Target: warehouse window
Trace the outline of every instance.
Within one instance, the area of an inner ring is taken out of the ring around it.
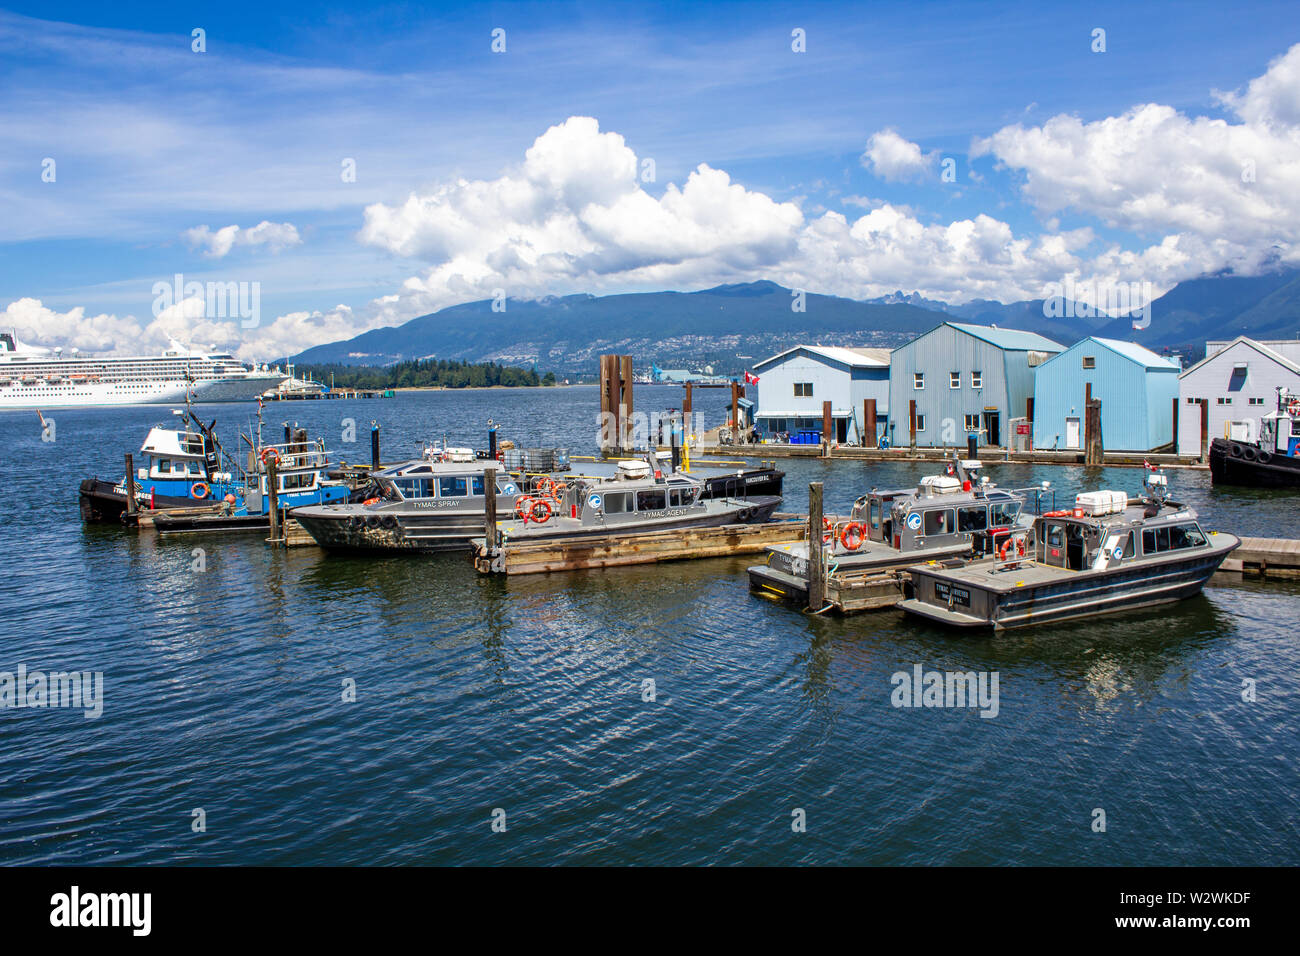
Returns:
[[[1258,405],[1262,406],[1264,403],[1264,399],[1261,397],[1250,397],[1248,403],[1251,405]]]
[[[1233,400],[1231,396],[1218,396],[1215,402],[1219,405],[1225,405],[1232,404]]]
[[[979,414],[968,414],[964,416],[964,429],[968,432],[977,431],[979,428]]]
[[[950,372],[950,388],[955,389],[960,388],[961,384],[961,376],[960,372],[953,371],[955,372]]]
[[[795,397],[813,397],[813,383],[794,383],[794,393]]]
[[[1095,356],[1082,356],[1082,369],[1094,369],[1096,365]]]
[[[1186,400],[1187,405],[1191,405],[1196,404],[1200,402],[1200,399],[1193,397],[1189,397]]]
[[[982,371],[972,371],[971,376],[971,388],[982,388]]]
[[[925,430],[925,418],[924,414],[917,414],[916,419],[916,430],[919,432]]]
[[[924,373],[918,372],[914,374],[914,390],[924,390]]]

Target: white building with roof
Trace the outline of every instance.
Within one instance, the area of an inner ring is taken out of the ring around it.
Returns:
[[[1260,418],[1277,409],[1279,387],[1300,395],[1300,340],[1262,342],[1241,335],[1230,342],[1207,342],[1207,357],[1181,374],[1179,384],[1178,453],[1197,457],[1212,438],[1220,437],[1252,442],[1258,439]]]
[[[833,432],[827,439],[843,444],[861,444],[866,426],[866,401],[875,400],[877,437],[885,433],[887,425],[889,389],[889,349],[799,345],[757,363],[752,370],[759,376],[757,409],[754,416],[756,428],[763,437],[781,433],[815,432],[822,437],[825,402],[830,402]]]

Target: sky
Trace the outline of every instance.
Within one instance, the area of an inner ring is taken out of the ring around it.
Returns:
[[[1139,283],[1156,296],[1183,279],[1223,271],[1247,274],[1300,261],[1300,5],[1289,3],[827,3],[251,4],[9,4],[0,11],[0,322],[31,344],[135,355],[177,340],[261,362],[466,301],[503,296],[699,289],[766,278],[796,289],[863,299],[903,290],[950,302],[1036,299],[1068,280],[1087,290]]]

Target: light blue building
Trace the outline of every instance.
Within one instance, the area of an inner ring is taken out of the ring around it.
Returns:
[[[816,432],[819,440],[823,437],[824,403],[830,402],[833,433],[826,440],[843,444],[862,444],[866,421],[865,401],[876,401],[876,438],[882,437],[887,426],[889,390],[889,349],[800,345],[759,362],[753,368],[760,376],[755,424],[761,435],[770,436],[779,433]]]
[[[1173,406],[1179,396],[1180,365],[1137,344],[1090,336],[1038,366],[1035,377],[1033,440],[1035,449],[1082,449],[1085,400],[1091,386],[1091,397],[1101,400],[1102,443],[1108,451],[1151,451],[1173,442]]]

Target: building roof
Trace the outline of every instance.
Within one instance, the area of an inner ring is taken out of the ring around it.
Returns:
[[[850,367],[888,368],[890,349],[882,348],[866,348],[811,345],[798,345],[754,364],[755,369],[775,363],[797,351],[804,350]]]
[[[1300,365],[1292,361],[1257,341],[1243,335],[1238,337],[1225,345],[1220,349],[1189,368],[1181,374],[1180,378],[1184,377],[1199,369],[1216,357],[1239,343],[1242,343],[1258,352],[1266,358],[1297,374],[1300,374]]]
[[[1009,350],[1062,352],[1065,347],[1039,334],[1020,330],[955,322],[945,322],[945,324],[981,339],[1001,349]]]
[[[1148,369],[1166,371],[1180,371],[1181,368],[1177,362],[1163,357],[1144,347],[1134,343],[1095,336],[1090,336],[1072,345],[1067,351],[1073,351],[1089,342],[1094,342]],[[1050,364],[1054,359],[1043,365]]]

